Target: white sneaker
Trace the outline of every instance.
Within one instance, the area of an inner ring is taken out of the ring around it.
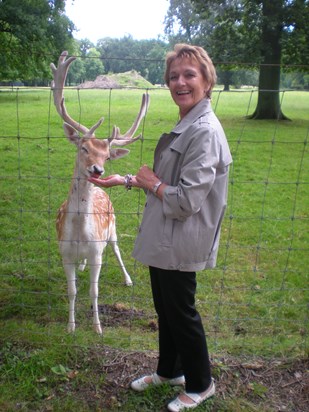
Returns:
[[[131,384],[131,388],[136,391],[140,392],[146,390],[148,387],[153,386],[157,386],[166,383],[172,386],[183,385],[185,384],[185,380],[184,376],[176,377],[178,378],[166,379],[161,379],[157,373],[153,373],[155,374],[144,376],[138,379],[133,381]],[[144,379],[148,377],[151,377],[151,381],[152,382],[148,383]]]
[[[215,393],[215,384],[213,378],[211,382],[211,383],[206,392],[201,395],[202,394],[184,392],[185,395],[193,401],[193,403],[186,403],[179,399],[179,396],[171,402],[168,405],[168,410],[172,412],[179,412],[186,409],[192,409],[197,407],[198,406],[207,399],[214,395]]]

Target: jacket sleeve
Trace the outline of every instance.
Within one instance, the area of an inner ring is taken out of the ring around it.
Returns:
[[[218,167],[220,156],[220,146],[216,130],[212,128],[203,128],[198,128],[188,137],[189,143],[185,151],[181,157],[182,161],[180,169],[180,177],[177,186],[168,186],[165,190],[163,198],[163,213],[168,218],[184,221],[190,216],[198,212],[209,193],[215,180],[216,174],[216,168]]]

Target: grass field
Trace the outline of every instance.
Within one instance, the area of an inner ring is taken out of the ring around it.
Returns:
[[[136,189],[128,192],[118,187],[109,191],[116,212],[119,243],[125,263],[134,283],[131,289],[123,285],[122,276],[110,249],[106,249],[100,282],[100,302],[102,309],[103,337],[96,336],[92,330],[89,295],[89,271],[78,274],[77,330],[73,337],[66,333],[68,310],[65,279],[57,246],[54,223],[57,209],[67,195],[75,160],[75,148],[65,139],[61,122],[51,102],[50,93],[47,89],[2,90],[0,94],[0,331],[0,371],[2,375],[0,394],[0,410],[14,410],[17,401],[27,410],[49,410],[29,407],[33,400],[39,402],[49,397],[54,386],[67,380],[73,364],[82,364],[77,381],[98,380],[87,368],[86,359],[92,348],[102,345],[130,351],[157,350],[154,312],[151,299],[147,269],[132,259],[130,255],[143,209],[144,194]],[[213,106],[225,129],[234,160],[231,171],[228,208],[223,225],[218,264],[216,270],[198,273],[198,307],[205,323],[210,351],[214,356],[227,353],[237,356],[250,356],[300,358],[308,356],[308,347],[309,187],[308,163],[309,94],[305,92],[286,92],[282,94],[282,111],[292,120],[284,122],[248,120],[244,117],[254,111],[258,93],[249,91],[222,93],[214,91]],[[71,116],[90,128],[102,115],[106,119],[97,133],[98,137],[109,137],[113,125],[117,124],[123,132],[129,128],[139,108],[142,90],[66,90],[66,103]],[[106,173],[134,173],[143,162],[151,165],[156,142],[161,133],[170,131],[177,120],[177,111],[166,90],[149,90],[151,101],[149,112],[141,128],[144,138],[130,147],[130,156],[107,164]],[[65,403],[57,407],[55,398],[52,410],[80,410],[73,401],[65,397]],[[220,404],[221,411],[254,410],[252,406],[243,409]],[[49,384],[38,382],[46,378]]]

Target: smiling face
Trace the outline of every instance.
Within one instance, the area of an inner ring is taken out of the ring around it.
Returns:
[[[187,57],[177,58],[171,63],[169,73],[169,87],[171,95],[174,101],[179,108],[180,118],[182,118],[200,101],[206,96],[206,92],[209,88],[209,85],[203,76],[199,63],[194,60]]]

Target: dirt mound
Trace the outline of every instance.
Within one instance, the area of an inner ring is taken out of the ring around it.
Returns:
[[[111,77],[104,75],[100,75],[93,81],[87,81],[79,85],[78,87],[84,89],[100,88],[102,89],[119,88],[121,87],[119,83],[111,78]]]
[[[106,75],[100,75],[93,81],[86,81],[78,86],[79,88],[88,89],[94,88],[99,89],[114,89],[128,87],[137,87],[148,88],[154,86],[144,78],[135,70],[131,70],[131,71]]]

